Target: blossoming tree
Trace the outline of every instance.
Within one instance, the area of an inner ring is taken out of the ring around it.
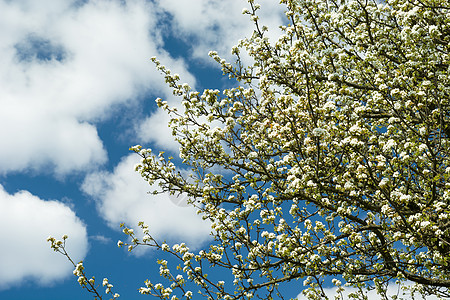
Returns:
[[[169,268],[167,261],[160,261],[162,282],[147,281],[139,292],[165,299],[190,299],[197,291],[207,299],[263,299],[284,298],[280,290],[285,282],[302,279],[307,287],[302,293],[311,300],[327,298],[322,287],[330,279],[341,290],[343,283],[357,288],[353,296],[363,298],[367,290],[374,289],[385,297],[388,284],[402,284],[422,295],[450,296],[450,166],[449,162],[450,136],[450,1],[443,0],[285,0],[287,21],[278,40],[272,41],[267,38],[267,28],[261,25],[257,13],[259,5],[249,0],[249,8],[244,10],[256,25],[253,35],[240,41],[232,50],[238,61],[232,64],[221,59],[216,52],[209,53],[222,67],[224,73],[239,83],[236,87],[221,92],[217,90],[194,91],[153,58],[175,94],[182,99],[183,109],[175,109],[159,98],[157,104],[171,115],[170,125],[179,144],[182,164],[192,170],[189,178],[178,172],[173,159],[138,146],[131,148],[143,158],[137,169],[146,181],[159,184],[161,192],[186,195],[206,220],[210,221],[214,240],[209,248],[194,253],[184,244],[170,246],[151,237],[151,229],[140,223],[145,235],[141,240],[130,228],[123,231],[130,236],[129,249],[144,245],[158,248],[171,254],[181,266],[176,270]],[[230,273],[234,284],[225,283],[214,276],[216,268]],[[240,55],[244,51],[254,62],[246,66]]]

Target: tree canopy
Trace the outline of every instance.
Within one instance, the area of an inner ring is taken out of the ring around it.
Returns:
[[[208,249],[193,253],[186,244],[170,245],[151,238],[151,229],[140,223],[145,235],[142,240],[128,227],[123,231],[132,237],[129,250],[144,244],[169,252],[181,264],[177,270],[170,268],[167,261],[160,261],[162,282],[147,281],[139,292],[165,299],[198,299],[197,291],[209,299],[265,299],[284,298],[279,288],[286,282],[301,279],[307,288],[302,293],[310,299],[326,298],[323,290],[324,282],[331,280],[340,289],[346,284],[357,288],[354,297],[363,298],[366,291],[375,288],[383,296],[389,284],[402,284],[420,294],[450,297],[450,166],[449,162],[450,136],[449,110],[450,92],[450,1],[443,0],[281,0],[286,7],[286,24],[280,27],[283,33],[276,41],[268,39],[268,28],[260,23],[258,15],[259,5],[249,0],[249,8],[244,10],[255,24],[253,35],[243,39],[231,50],[237,61],[229,63],[213,51],[209,53],[222,67],[224,74],[237,80],[236,87],[222,91],[216,90],[195,91],[153,57],[155,64],[182,102],[182,108],[171,107],[165,100],[157,99],[157,104],[171,115],[170,125],[179,144],[182,167],[191,169],[189,175],[179,172],[176,159],[140,146],[131,147],[143,159],[136,169],[149,184],[159,183],[159,192],[186,195],[206,221],[211,222],[213,241]],[[213,268],[228,273],[233,283],[206,274]]]

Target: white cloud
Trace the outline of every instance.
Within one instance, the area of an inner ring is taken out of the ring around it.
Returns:
[[[117,166],[112,173],[104,172],[92,173],[86,177],[81,189],[96,200],[99,214],[106,220],[111,228],[118,229],[121,221],[135,229],[139,221],[144,221],[149,227],[151,235],[158,239],[166,239],[175,242],[184,241],[194,248],[209,238],[210,224],[202,220],[194,208],[175,205],[167,195],[154,195],[147,193],[155,188],[147,184],[134,169],[135,164],[140,160],[136,153],[124,158]]]
[[[170,117],[167,112],[161,109],[159,109],[154,112],[139,125],[136,129],[137,134],[139,139],[144,143],[153,142],[158,148],[158,150],[171,151],[175,153],[179,153],[179,144],[175,140],[175,138],[172,134],[172,130],[168,126],[170,119]]]
[[[0,35],[2,39],[0,47],[0,87],[0,104],[2,108],[0,112],[0,169],[2,173],[51,167],[57,174],[65,174],[72,171],[91,169],[105,162],[107,155],[94,123],[108,117],[112,106],[132,101],[152,91],[163,96],[172,93],[166,86],[162,77],[148,58],[155,55],[194,83],[194,79],[187,72],[182,60],[174,60],[163,50],[159,30],[156,25],[160,10],[152,2],[144,1],[95,0],[76,6],[74,1],[38,1],[0,1],[2,16],[0,23]]]
[[[156,151],[170,151],[178,155],[179,151],[179,143],[175,141],[175,136],[172,135],[172,129],[168,126],[171,118],[167,111],[159,108],[137,125],[135,129],[140,143],[153,143],[157,147]],[[173,108],[177,108],[180,113],[184,112],[185,110],[181,103],[180,99],[174,96],[170,96],[164,99]]]
[[[57,201],[44,201],[26,191],[21,191],[13,195],[8,194],[0,185],[0,234],[2,247],[0,249],[0,289],[5,289],[21,283],[26,279],[41,284],[51,284],[55,281],[71,274],[73,268],[66,258],[59,254],[52,251],[49,244],[46,240],[49,235],[59,239],[66,233],[69,237],[67,244],[67,248],[75,262],[83,259],[86,254],[88,245],[85,225],[81,222],[70,208]]]
[[[114,244],[113,240],[111,238],[103,236],[104,235],[95,235],[93,236],[89,236],[89,238],[92,242],[93,241],[103,244]]]

